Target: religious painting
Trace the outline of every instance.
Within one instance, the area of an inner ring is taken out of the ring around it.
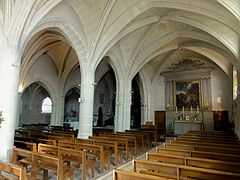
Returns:
[[[183,80],[181,81],[174,81],[174,103],[175,107],[182,108],[196,108],[196,109],[200,108],[201,104],[201,87],[200,80]]]

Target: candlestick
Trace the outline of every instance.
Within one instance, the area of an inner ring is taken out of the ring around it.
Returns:
[[[197,105],[197,113],[199,113],[199,107]]]
[[[176,105],[176,113],[178,113],[178,110]]]

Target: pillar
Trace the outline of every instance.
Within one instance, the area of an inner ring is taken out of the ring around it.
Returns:
[[[1,52],[0,55],[0,80],[1,84],[0,93],[0,109],[3,113],[4,120],[1,125],[0,132],[0,137],[2,137],[0,141],[0,160],[7,161],[8,161],[9,156],[8,152],[12,149],[14,140],[14,135],[16,124],[17,115],[18,97],[18,86],[19,82],[20,64],[20,58],[18,57],[18,53],[15,47],[11,47],[10,45],[4,45],[0,45]]]
[[[123,131],[128,130],[130,129],[130,125],[131,101],[132,92],[131,91],[131,80],[128,79],[126,80],[125,81],[123,77],[120,81],[117,93],[116,103],[116,107],[115,124],[115,131]]]
[[[53,110],[51,116],[51,123],[49,124],[54,125],[61,126],[63,125],[64,117],[64,100],[65,100],[64,96],[62,92],[59,92],[55,98],[56,98],[53,104]]]
[[[79,129],[78,138],[86,139],[90,136],[92,136],[92,129],[93,113],[94,93],[94,84],[95,86],[94,79],[94,74],[92,70],[87,71],[89,69],[85,68],[86,71],[84,72],[82,73],[81,86],[80,102],[79,121]]]

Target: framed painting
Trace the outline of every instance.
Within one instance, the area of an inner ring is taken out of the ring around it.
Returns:
[[[174,81],[174,107],[182,108],[182,107],[191,109],[191,107],[195,109],[200,108],[201,106],[201,85],[200,80],[182,80],[178,81]]]

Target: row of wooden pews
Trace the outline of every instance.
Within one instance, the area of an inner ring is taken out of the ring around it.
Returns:
[[[86,179],[86,174],[89,169],[92,179],[94,176],[94,169],[98,169],[99,173],[103,173],[105,169],[109,171],[112,160],[114,162],[114,166],[116,166],[124,160],[128,160],[146,151],[155,144],[154,132],[148,131],[150,132],[133,131],[113,133],[110,130],[98,132],[98,136],[93,136],[88,139],[79,139],[73,136],[69,136],[69,132],[65,133],[64,129],[49,133],[48,131],[46,134],[46,127],[43,128],[34,126],[34,129],[29,128],[27,130],[16,131],[14,143],[16,148],[13,150],[12,163],[17,165],[21,165],[28,170],[28,174],[32,179],[37,178],[37,176],[42,170],[44,179],[48,179],[48,172],[53,171],[57,174],[57,178],[65,179],[68,178],[73,179],[75,168],[82,168],[82,179]],[[73,162],[77,166],[70,166]],[[100,167],[96,166],[100,163]]]
[[[233,134],[226,134],[225,132],[217,131],[190,131],[156,148],[156,152],[150,153],[146,153],[146,160],[134,159],[132,163],[132,172],[115,169],[113,173],[114,180],[129,179],[134,180],[149,179],[198,179],[209,180],[222,179],[235,180],[240,179],[240,140]]]

